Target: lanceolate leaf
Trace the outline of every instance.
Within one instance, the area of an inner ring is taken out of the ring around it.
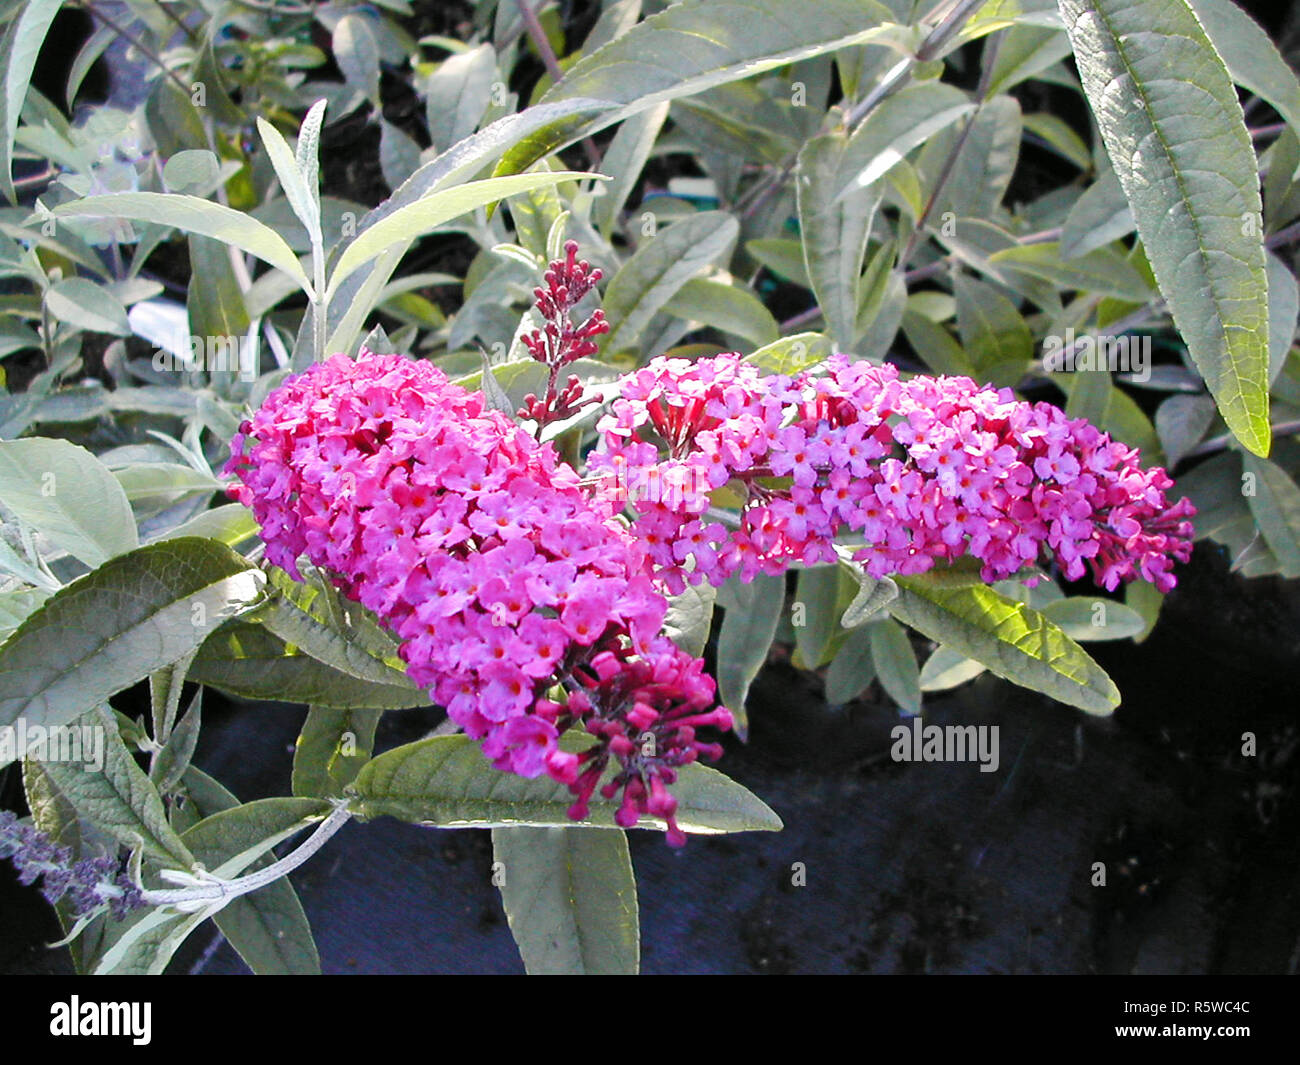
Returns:
[[[62,0],[25,0],[0,34],[0,124],[0,181],[7,199],[17,202],[12,179],[12,160],[15,135],[37,57],[51,24],[62,5]]]
[[[281,878],[250,894],[231,901],[215,917],[216,924],[256,975],[310,975],[320,972],[319,958],[306,916],[297,895],[287,878]],[[205,868],[216,869],[239,854],[258,853],[264,855],[245,867],[249,873],[275,860],[269,852],[271,843],[306,828],[329,812],[329,803],[307,798],[268,798],[214,812],[184,832],[182,839]]]
[[[390,686],[414,688],[397,657],[398,645],[361,605],[342,602],[333,588],[314,579],[298,583],[281,571],[271,571],[270,582],[276,593],[257,613],[255,619],[265,625],[271,632],[329,666],[362,680]]]
[[[355,808],[361,820],[387,815],[407,821],[448,828],[517,826],[521,825],[567,827],[574,824],[566,815],[574,799],[568,787],[543,776],[532,780],[494,769],[482,754],[477,743],[464,735],[434,737],[396,748],[373,759],[361,771],[354,784],[361,801]],[[676,820],[684,832],[708,834],[756,830],[779,830],[781,820],[747,789],[718,772],[698,763],[684,766],[671,790],[678,801]],[[614,817],[621,800],[606,800],[596,790],[587,819],[577,824],[606,829],[616,828]],[[638,827],[666,829],[662,821],[643,816]]]
[[[1289,578],[1300,577],[1300,489],[1287,473],[1275,463],[1253,456],[1244,456],[1244,471],[1254,475],[1254,494],[1247,495],[1251,513],[1267,544],[1276,557],[1283,576]]]
[[[765,661],[774,638],[784,605],[784,580],[779,577],[759,575],[749,584],[737,584],[734,592],[736,603],[734,607],[726,610],[718,639],[718,661],[717,678],[719,699],[734,715],[736,732],[743,739],[747,734],[746,699],[750,685]]]
[[[80,816],[124,846],[142,845],[147,856],[175,868],[188,869],[194,858],[168,822],[166,810],[157,789],[134,760],[121,739],[111,713],[93,711],[78,721],[78,726],[91,729],[103,740],[103,762],[101,771],[95,771],[86,762],[47,761],[42,764],[44,774]]]
[[[295,214],[303,224],[313,244],[322,242],[319,190],[308,186],[307,180],[293,151],[278,130],[259,116],[257,120],[258,130],[285,195]],[[319,111],[316,121],[319,125]]]
[[[841,132],[832,132],[808,141],[800,152],[795,176],[799,222],[802,234],[804,261],[815,294],[839,350],[853,350],[858,303],[858,289],[871,223],[882,194],[873,188],[855,188],[841,200],[840,173],[845,164],[847,139]]]
[[[837,200],[878,180],[915,148],[922,144],[932,135],[973,111],[975,106],[962,91],[950,85],[936,81],[928,81],[905,87],[879,104],[853,133],[848,142],[835,196]]]
[[[317,706],[310,708],[296,744],[293,764],[292,789],[296,796],[340,796],[372,754],[376,730],[383,710],[330,709]]]
[[[871,683],[876,676],[870,648],[872,627],[864,625],[849,633],[826,671],[825,682],[825,696],[827,703],[834,706],[849,702]]]
[[[700,585],[688,586],[679,594],[670,599],[663,630],[679,647],[693,655],[702,655],[709,636],[717,593],[715,587],[703,581]]]
[[[21,715],[31,724],[63,725],[105,702],[110,696],[189,654],[226,619],[247,609],[262,595],[265,576],[236,553],[222,545],[198,537],[164,541],[123,554],[57,592],[0,647],[0,724],[11,724]]]
[[[413,173],[392,196],[358,221],[359,236],[401,209],[437,192],[469,179],[493,164],[509,149],[531,133],[555,121],[577,113],[588,113],[593,105],[588,101],[563,101],[556,104],[533,106],[520,113],[504,117],[455,145]],[[356,271],[340,285],[330,303],[330,337],[326,350],[335,351],[349,348],[389,278],[415,237],[409,234],[406,239],[390,244],[388,250]],[[596,109],[613,110],[616,104],[596,104]]]
[[[345,249],[334,267],[329,286],[329,295],[333,295],[349,275],[396,244],[407,242],[460,215],[515,194],[592,176],[576,172],[560,171],[523,174],[474,182],[436,192],[396,210],[361,233]]]
[[[1229,74],[1186,0],[1134,3],[1130,0],[1059,0],[1085,89],[1159,284],[1194,363],[1203,375],[1230,429],[1248,450],[1266,456],[1270,445],[1267,385],[1267,290],[1258,176],[1253,148]]]
[[[555,122],[522,141],[502,160],[497,172],[513,174],[590,133],[659,104],[839,48],[886,38],[896,30],[890,10],[872,0],[712,0],[708,3],[675,5],[640,23],[604,47],[584,57],[541,99],[542,104],[586,100],[593,109],[614,107],[594,116],[575,115]]]
[[[1188,0],[1191,6],[1234,80],[1272,105],[1294,129],[1300,130],[1300,81],[1267,35],[1234,0]]]
[[[639,931],[636,883],[625,833],[577,828],[496,828],[491,832],[503,902],[512,932],[528,974],[585,975],[635,975],[639,966]]]
[[[418,689],[365,681],[335,669],[287,644],[258,624],[236,622],[214,634],[202,645],[189,670],[189,679],[242,698],[281,701],[337,708],[400,709],[426,705],[430,699]]]
[[[877,676],[883,688],[905,713],[914,715],[921,713],[921,692],[918,667],[912,646],[903,628],[890,618],[884,618],[869,625],[871,657]]]
[[[835,609],[839,597],[840,575],[838,565],[804,569],[799,572],[792,612],[797,648],[805,666],[810,669],[816,669],[822,664],[831,639],[839,627]]]
[[[639,336],[654,316],[685,283],[706,266],[719,259],[738,237],[739,225],[735,218],[723,211],[701,213],[676,222],[642,245],[623,265],[610,282],[604,297],[604,310],[611,329],[602,339],[602,351],[613,354],[634,347]]]
[[[932,571],[918,577],[894,577],[900,593],[889,610],[899,620],[966,657],[979,661],[998,675],[1090,713],[1107,715],[1119,704],[1119,694],[1112,681],[1082,648],[1040,613],[1004,597],[967,572]]]
[[[779,336],[779,326],[772,314],[751,290],[711,279],[697,278],[688,280],[663,308],[676,317],[700,323],[740,337],[752,344],[759,346],[775,342]]]
[[[86,449],[61,439],[32,438],[0,442],[0,502],[57,546],[93,567],[138,545],[136,525],[125,491],[107,467]]]
[[[87,197],[57,206],[51,213],[56,217],[96,217],[115,218],[169,226],[216,239],[245,251],[286,272],[307,292],[311,289],[309,279],[288,243],[272,229],[249,215],[217,203],[187,195],[146,192],[124,192]]]

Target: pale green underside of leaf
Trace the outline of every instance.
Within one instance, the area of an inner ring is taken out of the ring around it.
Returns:
[[[546,777],[530,779],[494,769],[471,738],[459,735],[435,737],[400,747],[376,757],[362,769],[354,784],[360,800],[355,809],[362,820],[387,815],[407,821],[448,828],[526,825],[564,827],[574,824],[566,814],[575,799],[567,787]],[[708,767],[694,764],[683,767],[671,791],[678,800],[677,821],[684,832],[708,834],[755,830],[779,830],[781,820],[747,789]],[[577,823],[598,828],[617,828],[613,818],[620,800],[604,800],[598,793],[592,798],[589,817]],[[638,827],[666,829],[664,821],[644,816]]]
[[[51,213],[56,217],[106,217],[167,226],[213,238],[241,249],[286,272],[305,290],[311,290],[310,282],[298,259],[286,241],[271,228],[244,213],[214,202],[187,195],[145,192],[126,192],[87,197],[58,206]]]
[[[494,857],[504,877],[501,893],[509,924],[529,975],[635,975],[639,966],[639,928],[636,882],[625,833],[574,828],[493,828]]]

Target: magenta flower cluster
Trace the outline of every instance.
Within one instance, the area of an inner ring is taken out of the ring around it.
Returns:
[[[730,726],[727,710],[711,711],[715,688],[697,661],[660,634],[668,603],[652,581],[644,551],[617,513],[621,505],[603,493],[584,490],[573,470],[502,413],[485,409],[484,397],[451,384],[438,368],[403,357],[363,353],[355,363],[341,354],[286,380],[239,430],[226,471],[239,478],[229,492],[255,512],[270,561],[297,577],[296,560],[303,555],[330,574],[342,592],[374,611],[399,638],[407,671],[483,749],[496,766],[530,778],[546,774],[571,786],[577,797],[572,816],[580,819],[612,756],[619,764],[605,794],[624,793],[617,823],[631,826],[643,812],[668,820],[674,843],[681,840],[666,791],[679,766],[719,750],[695,738],[699,725]],[[599,742],[581,754],[560,749],[558,737],[577,722]],[[565,699],[551,698],[556,684],[571,690]]]
[[[1170,505],[1165,471],[1139,467],[1137,452],[1047,404],[1031,405],[963,378],[900,378],[896,369],[834,356],[823,375],[766,375],[734,353],[692,362],[661,357],[623,379],[583,482],[552,448],[426,363],[364,352],[355,363],[340,355],[282,383],[236,435],[226,472],[237,475],[231,494],[254,510],[271,561],[297,577],[297,558],[305,556],[397,634],[408,672],[482,748],[499,769],[562,781],[577,796],[569,815],[584,819],[597,788],[607,800],[622,796],[614,820],[629,828],[645,813],[667,822],[670,843],[684,843],[669,788],[681,766],[722,752],[697,732],[732,725],[701,662],[661,635],[670,593],[695,583],[782,573],[792,563],[835,562],[837,536],[862,542],[854,555],[873,576],[920,573],[939,562],[974,556],[990,582],[1053,559],[1071,580],[1091,572],[1108,589],[1140,576],[1165,591],[1173,586],[1172,565],[1190,556],[1193,508],[1186,499]],[[544,397],[528,396],[519,414],[541,428],[591,403],[576,376],[560,389],[559,369],[593,352],[607,325],[598,309],[577,326],[570,315],[600,277],[570,241],[535,293],[543,326],[523,338],[532,356],[549,369]],[[725,488],[741,498],[738,529],[710,518],[716,492]],[[580,751],[561,748],[560,736],[576,727],[596,741]]]
[[[735,354],[696,361],[660,358],[624,379],[621,396],[599,424],[603,446],[588,461],[607,493],[624,495],[637,514],[633,528],[655,564],[657,577],[671,592],[706,579],[718,585],[737,571],[746,582],[759,573],[780,573],[792,562],[834,562],[834,537],[854,533],[865,542],[854,555],[873,577],[916,573],[967,554],[981,561],[985,581],[1010,577],[1029,565],[1054,559],[1068,579],[1080,579],[1089,568],[1107,590],[1140,576],[1165,592],[1174,586],[1173,563],[1191,555],[1193,506],[1186,498],[1172,505],[1164,493],[1173,483],[1162,468],[1141,469],[1137,452],[1047,403],[1030,404],[962,377],[900,379],[896,369],[834,356],[824,376],[767,376]],[[738,530],[708,519],[712,493],[727,485],[744,500]]]

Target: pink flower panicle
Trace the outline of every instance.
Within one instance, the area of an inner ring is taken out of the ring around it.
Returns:
[[[610,330],[602,309],[596,309],[579,325],[574,325],[570,314],[602,277],[602,271],[592,268],[588,260],[577,260],[578,242],[571,240],[564,245],[565,258],[552,261],[544,275],[545,286],[534,289],[536,308],[544,323],[543,327],[523,336],[523,341],[533,358],[548,368],[547,394],[540,399],[534,394],[527,395],[518,415],[536,422],[539,428],[551,422],[566,418],[595,399],[583,399],[581,382],[577,376],[570,376],[563,389],[557,389],[560,368],[574,361],[595,354],[599,346],[593,338]]]
[[[1165,471],[1139,467],[1137,452],[1048,404],[1030,404],[963,378],[900,378],[895,369],[834,356],[825,375],[765,376],[734,353],[692,362],[661,357],[623,379],[621,396],[598,425],[602,438],[585,483],[554,451],[427,363],[364,352],[355,363],[340,355],[283,382],[236,435],[226,471],[238,477],[229,493],[253,509],[271,560],[297,578],[297,559],[304,555],[396,633],[407,670],[502,770],[564,782],[576,797],[569,815],[585,819],[597,787],[607,801],[622,795],[614,820],[628,827],[647,814],[667,823],[670,843],[683,842],[669,788],[683,765],[721,753],[699,730],[732,726],[701,663],[661,634],[668,605],[661,589],[783,571],[793,562],[835,561],[834,537],[847,531],[865,542],[854,555],[873,576],[916,573],[967,554],[980,560],[985,581],[1012,576],[1029,564],[1053,558],[1071,580],[1090,570],[1107,589],[1140,576],[1165,591],[1173,586],[1172,565],[1190,556],[1193,508],[1186,498],[1170,505]],[[549,331],[533,333],[529,347],[552,371],[538,426],[556,413],[555,373],[605,327],[596,313],[575,330],[567,314],[598,278],[569,243],[537,297]],[[725,486],[744,497],[738,530],[708,519],[712,493]],[[573,728],[596,741],[578,753],[561,747],[558,738]]]
[[[832,538],[843,532],[858,533],[866,542],[854,555],[873,577],[916,573],[968,554],[981,561],[986,582],[1009,577],[1050,555],[1071,581],[1090,570],[1107,590],[1140,576],[1165,592],[1174,586],[1173,563],[1190,557],[1194,508],[1186,498],[1171,505],[1164,493],[1173,483],[1162,468],[1141,469],[1137,452],[1049,404],[1024,402],[961,377],[899,379],[897,369],[833,356],[826,376],[765,376],[734,353],[694,362],[660,357],[625,379],[621,396],[599,424],[603,445],[589,460],[606,493],[630,501],[636,513],[633,529],[645,545],[658,578],[674,593],[691,583],[782,572],[792,560],[809,564],[836,559]],[[711,493],[727,484],[745,497],[737,531],[707,519]]]
[[[573,470],[503,414],[485,408],[484,396],[460,389],[429,363],[363,352],[355,363],[340,354],[284,381],[236,435],[226,471],[239,478],[228,491],[255,512],[270,561],[297,577],[300,555],[327,572],[342,591],[371,610],[399,637],[407,671],[484,750],[497,767],[529,778],[545,774],[570,786],[578,797],[573,816],[584,817],[593,784],[592,767],[619,763],[605,797],[624,792],[618,823],[634,824],[642,812],[668,820],[673,842],[681,841],[665,790],[679,766],[719,750],[696,739],[694,730],[705,722],[724,729],[731,721],[725,709],[707,713],[714,691],[699,662],[659,636],[668,604],[650,578],[644,551],[605,494],[584,489]],[[577,724],[598,740],[581,755],[560,749],[559,735]],[[563,703],[548,697],[557,684],[573,689]],[[655,748],[628,744],[649,733]]]

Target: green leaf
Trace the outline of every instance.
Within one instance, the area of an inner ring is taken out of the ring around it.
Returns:
[[[497,172],[518,173],[539,159],[598,130],[660,104],[840,48],[888,38],[894,30],[892,12],[871,0],[713,0],[706,4],[679,4],[647,19],[598,50],[581,58],[539,101],[542,105],[583,100],[594,110],[604,108],[594,116],[574,115],[547,125],[508,152]]]
[[[1002,94],[985,101],[970,119],[969,134],[950,126],[929,139],[918,161],[928,192],[935,188],[944,161],[959,138],[965,136],[949,177],[941,189],[931,217],[942,219],[944,212],[950,211],[957,217],[989,219],[995,216],[1007,191],[1017,165],[1022,134],[1022,121],[1019,105],[1014,97]]]
[[[716,677],[720,702],[731,711],[735,719],[735,731],[743,740],[748,732],[746,700],[751,683],[766,660],[784,607],[785,591],[784,580],[778,576],[759,575],[750,583],[733,583],[735,608],[726,610],[718,638],[718,663]]]
[[[0,724],[11,724],[21,715],[31,724],[62,725],[105,702],[109,697],[190,653],[224,620],[245,610],[261,596],[265,576],[228,547],[197,538],[182,538],[146,546],[117,557],[54,594],[0,648],[0,674],[6,678],[0,697]]]
[[[1043,72],[1070,54],[1070,42],[1060,29],[1031,25],[1016,25],[1003,32],[994,50],[985,45],[984,57],[994,54],[985,92],[990,95],[1004,92],[1023,81]]]
[[[709,211],[689,216],[663,229],[653,238],[644,242],[611,279],[604,295],[603,305],[610,329],[601,342],[602,353],[612,354],[635,348],[638,338],[651,320],[688,281],[707,266],[719,260],[736,241],[740,226],[733,216],[721,211]]]
[[[843,628],[850,629],[860,626],[873,619],[878,612],[885,608],[898,597],[899,591],[895,581],[888,577],[877,579],[869,577],[865,572],[855,571],[855,577],[859,584],[858,592],[842,616],[840,624]]]
[[[982,379],[1000,385],[1015,385],[1033,356],[1033,338],[1028,326],[1011,301],[990,285],[958,272],[954,279],[958,324],[964,348]]]
[[[22,764],[24,790],[35,827],[47,834],[55,843],[69,847],[73,862],[94,856],[115,845],[113,841],[80,817],[75,808],[51,781],[42,763],[29,759]],[[85,974],[90,969],[95,946],[109,923],[106,914],[94,919],[68,946],[74,967],[79,974]],[[69,900],[66,896],[54,906],[64,933],[69,935],[77,921]]]
[[[801,241],[788,238],[762,238],[747,241],[744,246],[747,253],[764,267],[779,277],[807,289],[811,289],[811,283],[804,261]]]
[[[358,221],[358,233],[362,234],[398,210],[438,191],[468,180],[501,157],[503,153],[533,132],[563,117],[591,110],[590,101],[566,101],[558,104],[530,107],[526,111],[502,118],[423,165],[386,200]],[[327,351],[350,350],[366,319],[391,275],[413,240],[407,239],[393,244],[375,260],[359,269],[341,285],[331,300],[329,314],[330,331]],[[602,105],[607,111],[615,105]]]
[[[869,625],[871,658],[880,684],[903,711],[910,715],[920,714],[922,701],[918,667],[911,643],[904,629],[891,619],[885,618]]]
[[[476,181],[430,193],[423,198],[395,210],[363,231],[344,249],[333,269],[327,292],[331,298],[351,274],[396,244],[404,244],[463,214],[510,196],[536,189],[549,187],[564,182],[601,176],[567,171],[551,172],[547,171]]]
[[[295,151],[295,162],[309,195],[315,204],[315,211],[318,218],[320,211],[319,169],[319,154],[320,136],[327,104],[324,98],[315,102],[306,114],[299,130],[298,142]]]
[[[114,927],[102,953],[96,956],[90,969],[91,975],[160,975],[184,940],[208,918],[206,910],[191,914],[176,914],[166,909],[159,908],[140,911],[139,915],[129,919],[127,925]]]
[[[143,846],[146,855],[170,867],[188,870],[195,858],[171,826],[159,792],[130,754],[122,740],[111,712],[107,710],[92,710],[78,722],[79,727],[93,729],[95,735],[103,737],[103,771],[92,771],[82,763],[58,760],[42,761],[43,773],[82,817],[125,847]]]
[[[598,789],[591,802],[589,816],[581,822],[570,821],[566,814],[574,799],[567,786],[545,777],[530,779],[493,769],[474,740],[462,735],[433,737],[398,747],[375,758],[363,768],[353,784],[361,800],[355,808],[361,820],[387,815],[411,822],[450,828],[530,825],[536,827],[567,827],[576,824],[605,829],[617,828],[614,818],[621,801],[603,799]],[[684,832],[708,834],[755,830],[772,831],[781,829],[780,819],[748,790],[718,772],[697,763],[683,766],[671,791],[678,801],[676,820]],[[643,816],[638,827],[666,829],[664,821]]]
[[[294,795],[317,797],[340,796],[372,754],[376,729],[384,711],[373,709],[335,709],[313,706],[309,710],[296,744],[293,763],[292,788]]]
[[[150,537],[150,542],[165,539],[173,539],[188,536],[195,536],[215,540],[232,548],[257,535],[258,526],[250,511],[239,503],[229,503],[205,511],[174,528]]]
[[[1231,0],[1187,0],[1234,81],[1271,104],[1292,128],[1300,132],[1300,81],[1268,36],[1247,13]]]
[[[768,373],[792,376],[825,360],[834,352],[834,345],[824,334],[809,332],[784,337],[756,350],[744,358],[744,362],[751,363]]]
[[[311,975],[320,973],[319,958],[307,919],[297,895],[287,878],[281,878],[254,892],[230,901],[214,918],[221,931],[256,975]],[[263,856],[244,866],[250,873],[274,861],[274,855],[267,853],[270,844],[306,828],[330,812],[330,804],[315,799],[282,797],[259,800],[208,815],[181,835],[184,842],[207,869],[216,869],[240,855],[257,854]]]
[[[65,91],[65,100],[68,112],[72,113],[75,108],[75,98],[85,78],[110,44],[116,39],[116,35],[111,27],[99,25],[79,50],[69,70],[68,79]]]
[[[420,165],[421,149],[417,142],[392,123],[381,119],[380,126],[381,131],[379,152],[381,171],[385,181],[391,189],[399,187]]]
[[[797,209],[803,244],[804,263],[817,300],[838,350],[854,350],[860,281],[871,224],[882,195],[877,188],[854,189],[851,195],[839,198],[843,185],[840,172],[846,165],[847,137],[840,130],[808,140],[799,154],[795,175]]]
[[[664,305],[663,310],[682,320],[696,322],[739,337],[756,346],[770,344],[779,338],[779,326],[771,313],[751,290],[721,281],[703,278],[694,278],[686,282]]]
[[[800,570],[798,574],[795,599],[792,605],[792,616],[795,620],[796,646],[805,666],[810,669],[816,669],[823,663],[831,638],[839,627],[835,610],[839,596],[840,580],[839,567],[833,565]]]
[[[210,338],[205,356],[209,369],[214,370],[224,361],[227,370],[233,372],[242,369],[242,351],[250,320],[243,293],[231,262],[229,249],[219,242],[207,237],[191,235],[188,240],[192,278],[203,278],[203,283],[190,285],[186,299],[190,336],[197,338]]]
[[[668,610],[662,631],[682,649],[697,657],[703,654],[709,636],[717,594],[716,588],[706,582],[696,585],[689,585],[678,595],[670,597]]]
[[[323,242],[318,188],[310,187],[293,150],[275,127],[259,116],[256,121],[258,131],[287,200],[306,230],[314,246]],[[310,112],[303,124],[310,120],[314,122],[318,130],[323,117],[324,101],[314,106],[315,118]]]
[[[87,197],[60,205],[50,212],[57,218],[92,217],[117,218],[178,228],[184,231],[210,237],[236,247],[286,272],[307,292],[311,291],[310,281],[290,246],[274,230],[244,213],[219,204],[187,195],[145,192],[125,192]]]
[[[1209,396],[1202,394],[1177,394],[1165,399],[1156,411],[1155,426],[1163,449],[1170,467],[1176,466],[1181,459],[1199,443],[1214,420],[1215,406]]]
[[[1062,258],[1069,260],[1107,245],[1131,233],[1136,226],[1123,189],[1111,168],[1107,167],[1093,184],[1086,189],[1071,208],[1062,227],[1060,250]]]
[[[367,97],[377,112],[382,108],[379,93],[381,75],[379,46],[369,18],[359,14],[347,14],[337,22],[334,28],[331,42],[337,64],[344,75],[346,83]]]
[[[431,140],[437,152],[445,150],[473,133],[491,100],[493,82],[498,79],[496,50],[491,44],[485,43],[462,53],[451,56],[442,62],[425,84],[428,127]],[[612,167],[614,173],[620,172]]]
[[[1300,314],[1300,287],[1291,269],[1270,251],[1267,258],[1269,298],[1269,381],[1271,386],[1282,372],[1287,356],[1295,340],[1297,318]]]
[[[1134,642],[1140,644],[1150,635],[1156,625],[1165,596],[1148,582],[1138,580],[1127,585],[1125,591],[1125,604],[1142,618],[1143,624],[1142,631],[1134,635]]]
[[[1145,303],[1155,296],[1137,270],[1121,255],[1109,249],[1101,248],[1066,259],[1062,257],[1060,245],[1054,242],[1021,245],[996,252],[988,258],[993,265],[1048,281],[1059,289],[1106,295],[1136,303]]]
[[[18,203],[12,179],[13,148],[19,121],[39,52],[51,25],[62,4],[62,0],[26,0],[11,18],[0,35],[0,115],[4,124],[0,136],[0,183],[9,202]]]
[[[1259,185],[1254,152],[1230,76],[1186,0],[1134,4],[1127,0],[1059,0],[1083,82],[1116,173],[1128,199],[1155,276],[1192,359],[1206,381],[1231,431],[1252,453],[1267,455],[1271,436],[1268,417],[1267,289]]]
[[[26,588],[0,592],[0,642],[5,639],[50,596],[50,591],[40,588]]]
[[[978,374],[965,351],[944,326],[909,306],[904,312],[902,329],[909,342],[929,368],[938,373],[975,378]]]
[[[509,925],[529,975],[635,975],[639,967],[639,930],[636,882],[625,833],[574,828],[496,828],[492,830],[495,863],[501,877],[500,887]]]
[[[1081,642],[1125,639],[1140,633],[1145,629],[1146,623],[1140,614],[1123,604],[1108,599],[1089,597],[1066,597],[1047,604],[1042,609],[1042,614],[1057,625],[1071,638]]]
[[[1247,454],[1243,459],[1245,473],[1254,477],[1255,493],[1247,496],[1250,511],[1266,543],[1277,559],[1282,575],[1288,578],[1300,577],[1300,488],[1283,469],[1273,462]]]
[[[889,609],[897,619],[958,653],[986,665],[995,674],[1093,714],[1108,714],[1119,704],[1119,694],[1112,681],[1082,648],[1039,612],[1006,598],[979,581],[976,574],[959,571],[934,571],[917,577],[894,577],[901,593]]]
[[[135,522],[125,492],[113,474],[86,449],[63,440],[31,438],[0,442],[0,500],[22,520],[49,538],[52,543],[93,567],[138,546]]]
[[[46,307],[54,317],[83,330],[123,337],[131,335],[132,330],[128,322],[126,310],[118,299],[103,287],[83,278],[68,278],[52,286],[45,294]]]
[[[162,794],[167,794],[176,788],[192,760],[201,728],[202,689],[200,688],[195,694],[187,710],[176,723],[151,768],[149,776]],[[179,695],[179,685],[176,690]]]
[[[827,670],[825,678],[825,696],[827,703],[833,706],[843,704],[852,700],[874,680],[876,675],[871,653],[872,626],[860,626],[847,635]]]
[[[927,660],[920,672],[920,688],[922,692],[946,691],[956,687],[978,676],[987,670],[981,663],[968,658],[945,646],[939,646]]]
[[[625,120],[612,139],[602,158],[602,166],[614,176],[609,184],[597,187],[596,194],[600,197],[593,212],[593,221],[602,234],[608,236],[612,231],[628,199],[640,177],[669,112],[670,105],[666,102]]]
[[[882,101],[855,130],[847,143],[833,198],[838,201],[878,181],[913,150],[938,132],[974,110],[975,106],[964,92],[950,85],[935,80],[907,86]]]
[[[429,704],[428,696],[416,689],[364,681],[332,668],[280,640],[260,625],[237,622],[212,635],[201,647],[190,668],[189,679],[242,698],[280,701],[336,708],[404,709]]]
[[[380,625],[371,613],[357,603],[344,603],[325,577],[317,571],[306,570],[306,581],[296,581],[281,570],[275,569],[269,573],[269,583],[276,594],[249,619],[259,622],[277,636],[331,667],[359,679],[387,686],[415,688],[397,655],[398,644]]]

